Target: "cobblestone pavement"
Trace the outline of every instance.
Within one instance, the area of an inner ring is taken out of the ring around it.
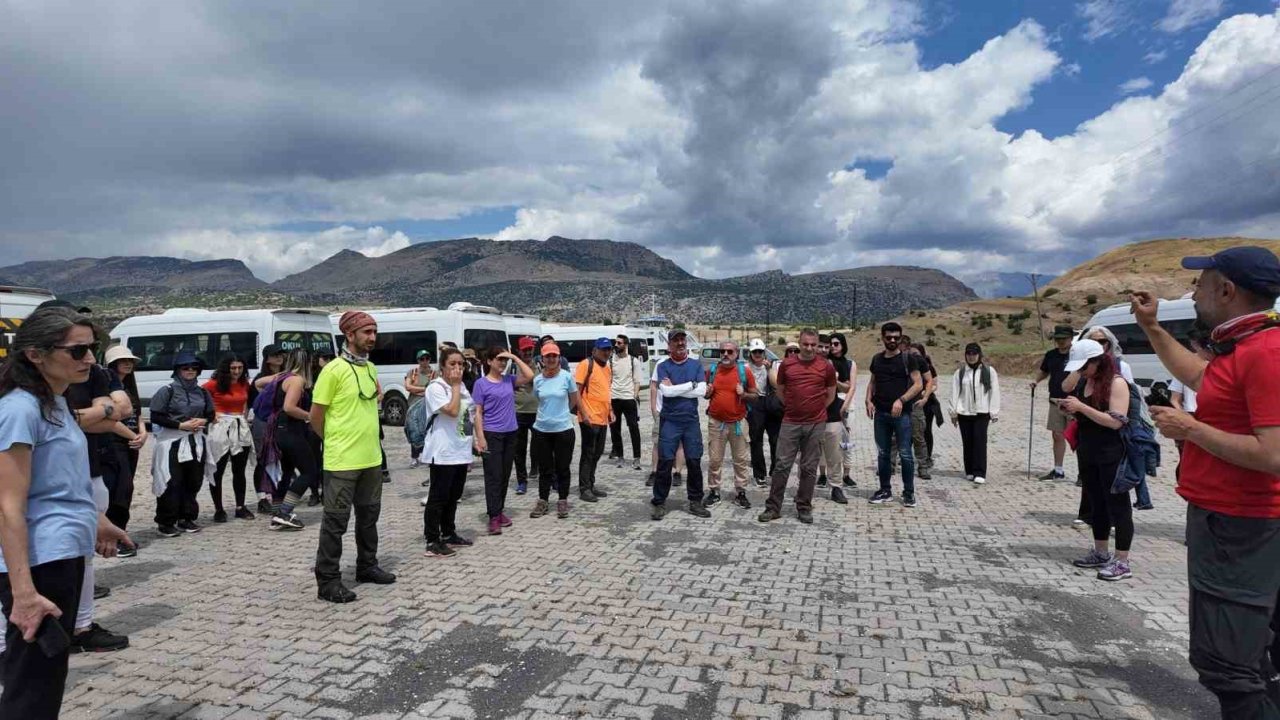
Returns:
[[[665,521],[650,521],[643,474],[603,464],[600,483],[613,493],[595,506],[575,501],[570,519],[527,518],[536,495],[510,496],[514,526],[499,537],[485,537],[481,474],[471,470],[459,524],[477,543],[449,560],[423,558],[420,499],[427,470],[407,470],[406,444],[398,429],[387,428],[395,481],[386,487],[381,525],[381,562],[401,578],[392,586],[357,585],[358,602],[337,607],[317,600],[311,571],[320,508],[301,508],[307,529],[289,534],[268,532],[266,519],[212,525],[206,494],[202,500],[203,533],[163,540],[150,522],[155,499],[140,490],[133,531],[142,548],[136,559],[99,560],[99,580],[114,590],[97,611],[105,627],[130,634],[132,647],[119,653],[73,657],[64,718],[517,717],[756,718],[1204,718],[1216,716],[1216,702],[1196,684],[1186,660],[1186,589],[1182,537],[1184,505],[1172,492],[1173,447],[1152,490],[1157,509],[1138,513],[1133,580],[1109,585],[1068,563],[1088,547],[1089,537],[1071,526],[1078,495],[1073,483],[1026,479],[1029,396],[1024,381],[1008,379],[1002,421],[993,428],[991,481],[974,487],[959,474],[959,435],[950,425],[937,430],[937,468],[933,481],[921,481],[918,508],[866,504],[875,483],[869,420],[857,420],[857,490],[846,507],[819,496],[813,526],[799,525],[788,502],[782,520],[765,526],[755,520],[765,497],[753,487],[751,511],[721,503],[708,521],[688,515],[674,492]],[[1048,434],[1036,427],[1033,468],[1042,473],[1050,457]],[[347,538],[346,576],[352,583],[354,547]],[[1043,426],[1043,399],[1036,406],[1036,426]]]

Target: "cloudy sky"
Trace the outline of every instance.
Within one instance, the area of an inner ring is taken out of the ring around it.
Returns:
[[[777,268],[797,272],[886,263],[933,266],[964,276],[983,270],[1056,271],[1114,245],[1157,236],[1242,234],[1280,238],[1280,11],[1275,0],[582,0],[287,2],[108,2],[7,0],[0,10],[0,236],[5,262],[119,254],[243,259],[264,280],[302,269],[345,247],[377,255],[417,242],[476,235],[496,238],[599,237],[640,242],[702,276],[717,277]]]

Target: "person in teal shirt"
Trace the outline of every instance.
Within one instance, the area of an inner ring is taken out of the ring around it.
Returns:
[[[539,471],[539,499],[529,517],[536,518],[545,515],[549,510],[550,491],[554,480],[558,496],[557,517],[567,518],[569,509],[568,496],[571,483],[570,467],[575,442],[574,419],[579,399],[576,383],[568,371],[562,369],[560,352],[556,343],[545,343],[542,348],[542,372],[534,378],[533,391],[538,400],[537,416],[533,426],[533,445]]]

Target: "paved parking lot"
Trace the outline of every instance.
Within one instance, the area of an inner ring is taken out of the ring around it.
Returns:
[[[135,559],[99,560],[99,579],[114,591],[98,608],[102,624],[131,636],[131,649],[75,658],[63,715],[68,718],[506,718],[580,717],[699,718],[1118,718],[1199,719],[1216,715],[1216,702],[1197,685],[1186,661],[1186,590],[1182,536],[1184,505],[1172,491],[1173,447],[1152,490],[1156,510],[1138,513],[1132,581],[1107,585],[1068,563],[1088,547],[1088,536],[1071,526],[1079,491],[1070,483],[1026,479],[1029,396],[1024,381],[1005,379],[1005,412],[994,431],[990,483],[976,488],[959,475],[959,434],[949,426],[938,430],[936,476],[920,483],[920,507],[870,506],[864,501],[875,484],[869,420],[857,422],[857,490],[846,507],[819,499],[813,526],[800,525],[788,504],[781,522],[758,524],[764,493],[751,489],[752,511],[719,504],[708,521],[675,511],[660,523],[649,520],[644,474],[604,466],[599,483],[613,494],[596,505],[575,502],[570,519],[528,519],[535,495],[510,498],[515,525],[499,537],[485,537],[481,473],[471,471],[459,523],[477,544],[444,561],[423,558],[420,499],[427,470],[408,470],[406,445],[399,429],[387,428],[395,481],[386,487],[381,528],[381,561],[401,579],[392,587],[356,586],[358,602],[337,607],[317,600],[311,570],[320,508],[301,508],[306,530],[289,534],[268,532],[265,519],[207,526],[201,534],[163,540],[149,522],[155,499],[141,492],[136,502],[134,536],[143,547]],[[1037,474],[1049,464],[1048,435],[1037,427],[1033,458]],[[354,547],[347,538],[346,576],[353,582]]]

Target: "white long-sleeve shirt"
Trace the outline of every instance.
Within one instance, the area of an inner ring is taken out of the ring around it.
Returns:
[[[991,384],[989,391],[984,388],[981,379],[982,366],[975,370],[966,364],[954,373],[952,380],[952,389],[949,405],[953,414],[968,416],[982,414],[998,415],[1000,411],[1000,393],[998,376],[995,368],[989,368]]]

